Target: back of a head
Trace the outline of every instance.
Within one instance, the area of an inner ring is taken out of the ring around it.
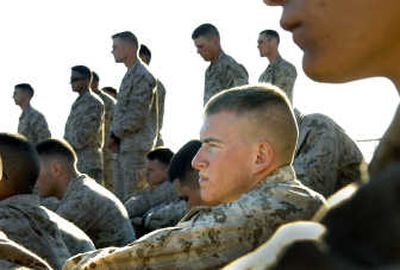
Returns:
[[[262,30],[264,31],[260,32],[260,35],[263,35],[269,39],[275,39],[277,42],[278,45],[280,42],[280,37],[277,31],[268,29],[266,30]]]
[[[264,84],[260,85],[247,85],[230,89],[223,91],[211,98],[205,106],[205,116],[225,112],[233,113],[239,117],[244,117],[249,120],[254,128],[254,132],[259,139],[267,139],[274,149],[275,153],[279,159],[279,165],[288,165],[292,163],[298,135],[298,130],[292,107],[286,95],[280,89],[271,85]]]
[[[50,160],[57,159],[63,161],[66,165],[72,169],[76,168],[76,164],[77,160],[76,154],[71,145],[67,142],[63,140],[54,139],[50,139],[43,141],[37,145],[36,144],[36,149],[41,159],[46,159]]]
[[[146,45],[142,44],[141,43],[139,51],[139,56],[142,58],[143,57],[147,60],[143,62],[146,62],[148,64],[150,64],[151,58],[151,52],[150,50]]]
[[[4,183],[8,189],[13,190],[14,194],[9,195],[22,194],[27,194],[32,193],[35,184],[40,172],[40,165],[38,155],[32,144],[27,141],[22,135],[5,133],[0,133],[0,154],[2,158],[3,166],[3,179],[5,179]]]
[[[168,167],[172,158],[174,154],[169,148],[160,147],[150,151],[150,152],[147,153],[146,158],[149,160],[156,160]]]
[[[92,74],[89,68],[83,65],[76,65],[71,68],[72,71],[78,73],[84,78],[89,80],[90,82],[91,78],[91,74]]]
[[[325,217],[322,218],[321,223],[325,224],[327,228],[327,233],[325,237],[325,241],[330,247],[332,251],[349,260],[368,267],[375,266],[382,266],[400,262],[399,241],[400,243],[400,202],[399,198],[400,188],[400,164],[397,163],[390,167],[382,173],[374,178],[367,184],[360,187],[353,197],[336,207],[329,210]]]
[[[139,43],[137,38],[132,32],[128,31],[125,31],[117,33],[112,36],[112,39],[119,39],[133,46],[137,49],[139,48]]]
[[[31,97],[35,96],[34,95],[34,90],[32,86],[30,84],[26,83],[22,83],[15,85],[14,88],[24,92],[30,96]]]
[[[95,71],[91,71],[91,75],[92,81],[96,82],[100,82],[98,81],[100,80],[98,75]]]
[[[209,23],[206,23],[199,26],[193,31],[192,35],[192,39],[194,40],[200,37],[204,37],[208,38],[215,37],[219,38],[220,36],[217,28],[213,25]]]
[[[198,177],[198,172],[193,168],[191,163],[194,157],[197,153],[201,146],[201,142],[198,140],[192,140],[187,143],[181,148],[179,150],[172,158],[168,172],[169,180],[174,181],[175,179],[179,179],[180,184],[188,186],[197,189],[199,188]]]

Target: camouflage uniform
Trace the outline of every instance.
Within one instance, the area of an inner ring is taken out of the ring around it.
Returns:
[[[264,83],[270,83],[277,86],[285,92],[291,102],[293,101],[293,89],[295,81],[297,77],[297,72],[295,66],[278,56],[275,62],[269,64],[265,71],[261,74],[259,78],[259,82]]]
[[[156,147],[163,146],[164,144],[161,134],[161,131],[163,123],[164,111],[165,101],[166,91],[164,85],[160,82],[162,81],[157,80],[156,104],[155,108],[157,109],[157,116],[158,114],[157,123],[157,132]]]
[[[151,209],[143,216],[144,222],[144,226],[145,230],[149,232],[158,229],[176,225],[183,217],[188,210],[187,208],[186,201],[182,200],[178,200],[168,203],[164,203],[155,207]]]
[[[5,234],[0,232],[0,269],[4,270],[9,269],[24,269],[47,270],[53,269],[40,257],[11,240],[7,238]]]
[[[112,175],[112,164],[113,154],[107,146],[109,142],[110,131],[112,119],[116,102],[116,100],[112,97],[101,90],[94,91],[94,93],[98,95],[102,100],[104,104],[105,113],[104,124],[104,138],[105,140],[103,150],[103,166],[104,186],[110,190],[112,190],[112,182],[113,184]]]
[[[204,104],[213,96],[223,90],[242,85],[248,84],[248,74],[244,66],[236,62],[231,56],[227,55],[223,52],[221,52],[216,61],[210,64],[206,71],[205,78],[205,88],[203,100]]]
[[[55,212],[61,216],[75,224],[85,232],[93,241],[97,248],[112,246],[122,246],[134,240],[135,236],[133,229],[131,225],[125,208],[121,202],[109,191],[85,175],[80,175],[71,180],[57,209]]]
[[[61,233],[57,225],[51,221],[44,210],[40,208],[39,199],[36,195],[29,194],[23,195],[16,195],[0,201],[0,230],[6,233],[9,238],[35,253],[47,261],[50,265],[56,269],[61,269],[66,259],[70,258],[70,253],[66,245],[63,240]]]
[[[51,137],[50,131],[44,115],[30,106],[29,105],[22,113],[19,119],[18,129],[18,133],[24,135],[31,143],[36,144],[47,139]]]
[[[69,142],[77,153],[78,161],[78,170],[83,173],[87,174],[101,183],[103,178],[102,173],[103,164],[101,150],[103,146],[104,128],[104,105],[102,101],[89,90],[88,90],[78,97],[73,104],[65,126],[64,138]]]
[[[298,110],[294,110],[299,126],[299,136],[297,148],[294,160],[294,166],[297,177],[303,184],[318,192],[326,197],[348,184],[360,180],[360,166],[363,161],[363,156],[355,143],[333,120],[326,116],[321,114],[317,114],[301,115]]]
[[[237,201],[223,204],[213,207],[201,207],[193,209],[174,227],[158,230],[145,236],[123,248],[109,248],[75,256],[66,262],[64,269],[97,269],[217,269],[233,259],[238,257],[252,250],[268,239],[281,224],[301,219],[309,219],[324,201],[322,196],[307,188],[294,178],[294,171],[290,165],[279,169],[258,183],[253,190],[243,194]]]
[[[111,133],[120,140],[119,152],[117,162],[119,176],[114,181],[115,191],[119,198],[124,198],[131,192],[139,191],[137,185],[139,173],[144,170],[145,164],[145,155],[154,146],[157,133],[157,118],[155,104],[156,80],[141,61],[137,60],[135,64],[129,68],[122,81],[118,94],[112,122]]]
[[[171,182],[166,180],[155,187],[150,187],[130,198],[125,202],[125,206],[128,212],[128,214],[131,219],[137,217],[141,217],[148,211],[152,208],[163,203],[167,202],[171,202],[177,199],[178,197],[176,190]]]

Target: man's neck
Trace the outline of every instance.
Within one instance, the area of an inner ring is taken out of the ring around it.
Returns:
[[[90,90],[87,88],[86,89],[79,92],[79,96],[81,96]]]
[[[24,111],[30,107],[30,102],[25,102],[20,105],[20,106],[22,110],[23,111]]]
[[[270,64],[274,64],[278,59],[280,56],[278,51],[277,51],[275,52],[274,52],[269,55],[267,55],[268,61],[269,59]]]
[[[124,61],[124,63],[128,70],[129,69],[137,62],[137,56],[134,54],[133,53],[130,57],[126,57],[128,58]]]
[[[223,52],[221,48],[219,48],[216,53],[214,57],[211,59],[210,63],[212,64],[216,62],[219,58],[220,56]]]

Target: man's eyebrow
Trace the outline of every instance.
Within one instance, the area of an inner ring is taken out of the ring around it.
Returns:
[[[218,143],[222,144],[223,142],[220,140],[216,138],[212,137],[208,137],[201,140],[202,143]]]

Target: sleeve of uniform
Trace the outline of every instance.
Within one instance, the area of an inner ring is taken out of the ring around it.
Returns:
[[[334,190],[336,183],[339,159],[339,155],[336,135],[333,127],[332,127],[327,123],[318,122],[314,121],[309,123],[311,126],[305,128],[308,128],[306,137],[297,151],[294,161],[294,166],[297,178],[304,184],[314,190],[325,196],[329,196]]]
[[[40,142],[50,138],[51,136],[51,134],[47,123],[46,120],[43,115],[39,114],[38,115],[34,120],[34,122],[31,126],[35,129],[34,134],[37,134],[37,142]]]
[[[297,72],[294,66],[288,64],[287,68],[283,68],[280,70],[280,74],[275,74],[275,79],[273,83],[285,92],[289,97],[289,99],[292,99],[293,91],[294,84],[297,77]]]
[[[76,130],[64,138],[77,150],[82,149],[90,143],[90,137],[97,133],[103,123],[104,115],[104,106],[100,101],[90,100],[92,101],[82,108],[85,108],[81,114],[82,116],[80,119],[80,128]]]
[[[164,204],[158,207],[154,207],[145,214],[145,219],[144,224],[146,229],[153,230],[170,226],[176,225],[179,221],[184,215],[187,210],[185,201],[176,201],[166,204]]]
[[[112,126],[112,131],[118,138],[122,139],[130,134],[135,133],[142,128],[145,123],[146,116],[151,108],[151,106],[153,95],[153,90],[156,84],[155,79],[149,74],[145,74],[141,75],[135,76],[129,90],[124,97],[119,96],[115,110]]]
[[[235,65],[230,65],[226,67],[226,80],[231,83],[224,84],[226,85],[230,85],[233,87],[235,87],[243,85],[248,84],[248,73],[244,66],[243,66],[239,64]]]

